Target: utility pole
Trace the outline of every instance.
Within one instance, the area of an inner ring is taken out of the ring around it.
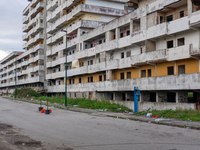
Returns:
[[[66,33],[66,57],[65,70],[65,107],[67,107],[67,32],[68,31],[62,30],[61,31]]]
[[[18,55],[16,55],[15,69],[15,99],[17,96],[17,67]]]

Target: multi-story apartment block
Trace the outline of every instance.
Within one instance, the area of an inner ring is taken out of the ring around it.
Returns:
[[[151,108],[158,109],[174,109],[178,107],[185,108],[195,108],[195,103],[200,103],[199,97],[200,87],[200,5],[200,0],[98,0],[54,0],[46,2],[44,11],[37,9],[40,13],[45,13],[44,17],[37,22],[40,24],[47,23],[41,28],[44,34],[44,41],[37,41],[41,44],[45,44],[44,48],[39,50],[44,57],[41,61],[45,63],[44,74],[44,82],[45,88],[49,94],[61,93],[65,93],[65,65],[67,56],[67,90],[68,98],[85,97],[93,99],[98,99],[115,100],[133,109],[134,99],[134,87],[136,86],[141,90],[140,101],[140,111]],[[24,46],[28,52],[38,46],[34,41],[31,45],[31,39],[35,40],[40,31],[33,29],[33,36],[25,38],[29,42]],[[30,8],[39,7],[40,2],[35,0],[30,3]],[[36,14],[32,15],[31,9],[23,12],[29,16],[40,17]],[[32,27],[27,27],[23,30],[30,32]],[[67,31],[67,39],[65,32],[61,32],[62,28]],[[24,23],[29,23],[29,20],[23,19]],[[67,54],[64,52],[67,44]]]

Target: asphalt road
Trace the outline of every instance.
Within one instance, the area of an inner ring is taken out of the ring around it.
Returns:
[[[19,134],[29,137],[34,140],[41,141],[44,150],[56,150],[54,149],[63,150],[133,150],[200,150],[200,132],[196,130],[180,128],[141,122],[100,116],[94,114],[90,114],[57,109],[55,107],[52,114],[48,115],[42,114],[38,112],[38,105],[23,102],[4,99],[0,97],[0,123],[3,123],[14,126],[14,128],[19,129]],[[26,149],[25,145],[23,149]]]

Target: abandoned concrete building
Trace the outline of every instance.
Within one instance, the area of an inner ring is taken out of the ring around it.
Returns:
[[[67,56],[67,91],[68,97],[75,98],[80,98],[84,97],[94,99],[102,99],[116,101],[132,109],[134,108],[134,87],[137,86],[141,92],[139,106],[139,110],[145,110],[151,108],[160,110],[165,109],[188,108],[195,109],[197,103],[200,103],[200,6],[200,0],[47,0],[28,0],[31,1],[22,14],[27,16],[23,20],[23,32],[26,32],[22,39],[27,42],[23,46],[25,53],[14,52],[0,62],[1,90],[8,93],[12,93],[15,86],[14,78],[15,66],[17,69],[17,87],[30,87],[44,89],[50,94],[65,93],[65,65]],[[66,33],[60,30],[67,30],[67,39]],[[66,52],[66,44],[67,46],[67,55]]]

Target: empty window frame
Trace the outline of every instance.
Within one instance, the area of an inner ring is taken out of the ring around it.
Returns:
[[[79,83],[82,83],[82,78],[79,78]]]
[[[177,40],[178,44],[178,46],[182,46],[185,45],[185,38],[181,38]]]
[[[130,57],[131,55],[131,51],[130,51],[126,53],[126,57]]]
[[[178,74],[185,74],[185,65],[179,65],[178,68]]]
[[[159,22],[160,24],[164,22],[164,17],[163,16],[159,16]]]
[[[153,76],[151,74],[151,69],[148,69],[148,77],[149,77]]]
[[[131,35],[130,34],[130,30],[129,30],[126,32],[127,36]]]
[[[184,17],[184,11],[180,11],[180,18]]]
[[[106,81],[106,75],[104,75],[104,81]]]
[[[141,75],[142,79],[144,77],[146,77],[146,70],[141,70]]]
[[[102,81],[102,75],[99,76],[99,81]]]
[[[124,73],[120,73],[120,79],[124,79]]]
[[[167,41],[167,48],[173,48],[174,47],[173,40],[169,41]]]
[[[173,21],[173,15],[168,16],[165,18],[167,18],[167,22]]]
[[[131,72],[127,72],[127,79],[131,79]]]
[[[99,40],[99,44],[102,44],[102,40]]]
[[[93,65],[93,60],[90,60],[90,65]]]
[[[90,46],[92,49],[93,45],[93,44],[91,44]]]
[[[167,67],[168,76],[169,75],[174,75],[174,66],[171,66]]]
[[[90,77],[90,82],[93,82],[93,77]]]
[[[121,53],[121,57],[123,60],[124,56],[124,52]]]

